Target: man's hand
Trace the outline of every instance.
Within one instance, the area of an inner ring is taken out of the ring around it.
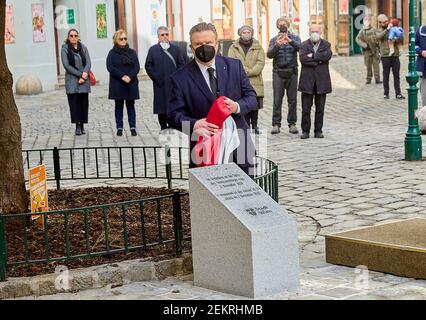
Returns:
[[[204,118],[197,121],[194,126],[194,130],[198,136],[201,136],[208,137],[214,134],[218,131],[219,127],[217,125],[207,122],[205,118]]]
[[[237,113],[238,111],[238,104],[234,101],[228,98],[227,97],[224,101],[224,103],[228,106],[229,110],[233,113]]]
[[[287,43],[284,36],[282,35],[284,34],[280,34],[277,39],[276,44],[280,47],[284,46]]]
[[[85,81],[88,77],[88,73],[87,72],[83,72],[82,75],[82,77]]]
[[[131,81],[130,77],[126,75],[122,77],[122,80],[127,83],[130,83]]]
[[[422,57],[426,58],[426,50],[423,50],[421,53]]]

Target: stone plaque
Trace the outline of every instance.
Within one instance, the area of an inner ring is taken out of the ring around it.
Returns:
[[[299,283],[299,254],[296,222],[261,188],[235,164],[222,165],[191,169],[189,177],[190,204],[194,278],[195,285],[223,292],[254,298],[281,292],[297,287]]]

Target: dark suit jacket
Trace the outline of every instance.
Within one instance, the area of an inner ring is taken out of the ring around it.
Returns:
[[[240,107],[240,113],[232,115],[234,119],[239,130],[240,146],[234,154],[234,161],[244,170],[253,165],[254,152],[254,146],[250,136],[247,130],[249,129],[244,116],[251,111],[257,108],[257,103],[256,94],[250,83],[248,78],[240,61],[235,59],[220,56],[216,56],[215,63],[219,94],[221,96],[225,96],[239,103]],[[168,107],[168,122],[174,128],[181,131],[184,129],[183,123],[187,121],[190,130],[189,134],[192,135],[194,124],[199,119],[206,118],[211,106],[215,99],[206,82],[195,60],[194,60],[176,72],[171,77],[172,89]],[[238,151],[238,157],[244,155],[244,159],[235,159]],[[191,140],[191,150],[196,142]]]
[[[156,44],[149,49],[145,64],[145,68],[147,73],[153,82],[154,96],[154,101],[153,105],[154,109],[154,114],[167,114],[167,99],[170,95],[171,86],[170,79],[170,75],[185,64],[179,48],[171,43],[168,52],[173,56],[176,63],[176,66],[167,54],[165,53],[160,44]]]
[[[321,94],[327,94],[332,92],[332,85],[329,70],[329,62],[332,57],[332,53],[330,43],[322,38],[319,47],[315,54],[313,44],[311,40],[304,41],[301,46],[300,51],[300,59],[302,66],[299,82],[299,91],[310,94],[314,94],[314,88],[316,84],[316,93]],[[307,56],[312,53],[312,58]]]

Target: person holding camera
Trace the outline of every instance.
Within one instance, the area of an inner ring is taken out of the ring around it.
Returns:
[[[297,118],[297,99],[298,77],[298,70],[297,53],[300,49],[301,42],[299,37],[291,33],[288,29],[290,23],[284,16],[277,20],[276,25],[279,30],[278,35],[271,39],[267,55],[268,58],[273,59],[273,101],[272,134],[276,134],[280,133],[282,117],[282,101],[286,92],[287,93],[288,111],[287,120],[289,128],[289,132],[293,134],[298,134],[298,130],[296,126]]]

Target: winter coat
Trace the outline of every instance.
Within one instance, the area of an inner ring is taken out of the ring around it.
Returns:
[[[390,49],[388,41],[388,37],[389,31],[388,29],[381,29],[383,30],[378,29],[376,35],[377,40],[379,41],[380,51],[381,57],[390,57]],[[400,55],[399,47],[402,43],[400,41],[396,41],[395,43],[394,41],[394,52],[393,57],[399,57]]]
[[[277,46],[276,43],[278,36],[271,39],[267,55],[268,59],[273,59],[273,70],[275,71],[288,68],[293,68],[298,66],[297,57],[297,52],[299,51],[301,42],[299,37],[290,33],[289,32],[288,36],[292,41],[290,44],[286,44],[282,47]]]
[[[153,105],[154,109],[154,114],[167,114],[167,107],[171,89],[171,83],[170,76],[177,70],[185,64],[180,49],[176,45],[170,44],[170,48],[167,50],[174,58],[176,66],[167,54],[165,53],[160,44],[156,44],[149,49],[145,65],[146,72],[153,82],[154,92],[154,101]]]
[[[415,48],[417,56],[416,65],[416,70],[426,76],[426,60],[422,55],[422,51],[426,50],[426,26],[421,26],[421,27],[417,29],[415,36]]]
[[[332,53],[329,42],[321,38],[319,47],[316,53],[314,51],[314,46],[311,40],[304,41],[301,45],[300,52],[300,59],[302,67],[299,82],[299,91],[310,94],[314,94],[314,88],[316,84],[317,94],[327,94],[332,92],[332,87],[329,69],[329,62],[332,57]],[[312,57],[307,56],[312,53]]]
[[[137,54],[134,50],[129,48],[123,51],[114,47],[109,52],[106,63],[107,69],[110,73],[109,92],[109,99],[118,100],[136,100],[140,98],[139,91],[139,87],[138,74],[140,70],[140,66]],[[126,75],[131,78],[131,83],[126,83],[121,78]]]
[[[374,27],[370,27],[368,28],[364,28],[360,30],[355,40],[359,47],[363,48],[364,55],[371,56],[380,56],[380,48],[378,40],[376,38],[377,31]]]
[[[79,80],[82,76],[83,72],[89,73],[91,69],[91,61],[87,47],[82,44],[82,49],[85,54],[86,60],[86,65],[87,66],[83,67],[82,59],[79,53],[73,52],[75,60],[75,68],[70,63],[68,57],[68,44],[63,44],[61,51],[61,58],[63,66],[66,72],[65,75],[65,84],[66,94],[91,93],[90,81],[89,83],[89,76],[84,83],[80,85]]]
[[[238,40],[235,41],[231,46],[228,53],[228,57],[237,59],[241,61],[246,72],[249,78],[249,80],[255,91],[258,97],[264,97],[264,85],[262,76],[262,72],[264,68],[265,64],[265,53],[259,41],[254,39],[252,45],[249,49],[246,55]]]

